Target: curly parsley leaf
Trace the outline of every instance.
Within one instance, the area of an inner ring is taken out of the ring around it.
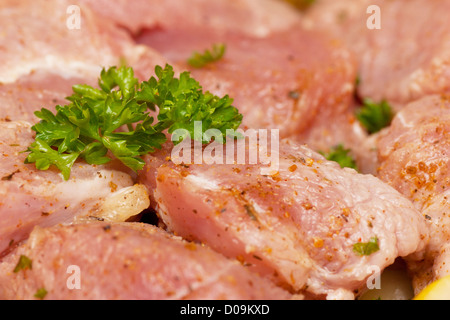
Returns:
[[[358,170],[356,162],[350,154],[348,154],[352,151],[349,149],[344,148],[343,144],[339,144],[331,149],[328,153],[320,152],[327,160],[334,161],[338,163],[342,168],[346,167],[351,168]]]
[[[194,52],[188,60],[187,59],[188,64],[195,68],[201,68],[210,63],[215,62],[221,59],[224,55],[226,51],[226,45],[222,43],[217,43],[219,44],[213,44],[213,45],[211,50],[207,49],[202,53],[196,52]]]
[[[61,171],[65,180],[69,179],[72,166],[79,157],[90,164],[105,164],[112,160],[110,154],[135,171],[142,169],[144,163],[141,156],[159,149],[167,139],[163,131],[167,130],[171,133],[178,128],[183,128],[193,133],[194,121],[202,121],[203,129],[216,128],[225,134],[226,129],[238,129],[243,117],[232,104],[232,99],[227,96],[221,98],[203,90],[199,83],[190,76],[189,72],[184,72],[176,79],[172,66],[166,65],[164,69],[160,66],[155,67],[156,77],[151,77],[148,81],[141,83],[134,76],[133,69],[126,67],[103,69],[98,82],[99,89],[86,85],[73,85],[73,94],[67,99],[71,102],[64,106],[56,105],[56,115],[44,108],[34,114],[42,120],[32,127],[36,134],[36,139],[29,147],[25,163],[35,163],[37,169],[46,170],[53,165]],[[156,120],[150,115],[149,110],[156,111],[158,107],[159,113]],[[202,139],[203,144],[211,142]]]
[[[390,125],[394,116],[392,109],[388,102],[384,100],[379,103],[375,103],[370,99],[366,98],[363,102],[363,106],[356,112],[356,117],[362,125],[371,135]]]
[[[371,237],[368,242],[364,243],[360,242],[356,243],[353,245],[353,249],[354,253],[360,256],[364,256],[363,255],[367,256],[373,253],[378,251],[380,249],[379,247],[378,238],[376,237]]]
[[[202,121],[202,132],[214,128],[220,130],[225,140],[227,129],[237,129],[242,121],[242,116],[232,104],[233,100],[227,95],[221,98],[214,95],[208,92],[203,93],[202,88],[196,80],[190,77],[188,72],[182,73],[179,78],[175,78],[173,70],[171,67],[163,69],[160,67],[156,67],[155,72],[159,79],[159,84],[154,77],[142,84],[143,90],[137,94],[137,99],[144,101],[149,104],[150,108],[159,107],[158,122],[155,127],[158,131],[162,128],[167,128],[169,133],[173,133],[177,129],[186,129],[194,138],[194,126],[196,121]],[[209,140],[201,140],[206,144]]]
[[[69,177],[71,168],[81,153],[77,152],[67,153],[60,153],[56,150],[52,149],[46,142],[38,138],[36,138],[35,142],[31,144],[31,145],[28,149],[30,152],[24,163],[35,163],[36,168],[40,170],[46,170],[52,165],[56,166],[61,172],[66,181]]]

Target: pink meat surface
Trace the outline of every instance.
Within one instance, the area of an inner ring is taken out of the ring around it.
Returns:
[[[413,201],[415,205],[427,219],[431,235],[425,257],[426,263],[422,263],[413,267],[416,271],[416,285],[417,291],[429,282],[443,275],[446,268],[438,267],[438,263],[433,267],[434,261],[442,260],[450,239],[450,223],[448,216],[449,205],[447,200],[449,195],[450,177],[449,173],[450,165],[449,145],[450,141],[450,95],[433,95],[418,100],[409,104],[397,114],[391,126],[380,138],[378,144],[380,162],[379,177],[391,185]],[[435,268],[431,272],[428,268]]]
[[[219,95],[227,94],[234,99],[234,104],[244,116],[243,125],[252,128],[264,128],[279,129],[281,136],[299,135],[311,128],[320,119],[329,119],[347,112],[351,101],[355,75],[351,57],[345,48],[320,34],[305,32],[299,27],[280,33],[276,33],[262,38],[251,38],[239,33],[229,33],[221,34],[216,31],[200,29],[172,29],[157,29],[142,33],[137,41],[148,45],[162,53],[170,60],[189,70],[205,89]],[[201,52],[212,47],[216,43],[223,43],[227,46],[224,58],[208,67],[198,69],[190,67],[186,62],[194,51]]]
[[[450,95],[433,95],[418,100],[410,104],[397,114],[390,127],[380,138],[378,142],[378,151],[381,164],[378,175],[381,179],[387,182],[413,201],[420,210],[436,195],[447,190],[450,185],[449,171],[450,167],[449,140],[448,132],[450,127]]]
[[[103,67],[118,65],[124,61],[128,64],[142,71],[145,81],[149,77],[148,73],[153,71],[155,62],[165,63],[165,59],[149,48],[135,44],[127,33],[81,4],[77,5],[77,1],[55,0],[40,2],[29,0],[4,0],[0,5],[0,28],[2,32],[0,39],[0,58],[3,67],[0,73],[0,83],[11,83],[23,76],[37,70],[42,70],[67,78],[74,77],[78,78],[95,79]],[[151,60],[151,69],[147,69]],[[82,22],[77,26],[77,19]]]
[[[34,164],[23,164],[28,153],[23,153],[34,140],[34,133],[27,122],[0,122],[0,129],[2,133],[0,140],[0,257],[19,242],[25,240],[35,225],[48,226],[63,223],[70,223],[76,216],[93,214],[109,196],[113,195],[115,191],[134,184],[130,172],[114,161],[109,164],[100,166],[92,166],[78,162],[74,164],[69,181],[65,181],[60,173],[56,170],[51,168],[46,171],[37,170]]]
[[[354,58],[343,45],[326,35],[316,32],[309,32],[298,26],[282,32],[275,32],[262,38],[249,37],[237,31],[220,32],[214,30],[195,27],[180,29],[173,27],[150,29],[141,33],[137,40],[154,48],[185,69],[189,70],[205,89],[221,96],[227,94],[234,99],[234,104],[244,116],[242,128],[267,128],[280,130],[281,137],[290,137],[302,143],[307,143],[315,150],[327,151],[335,145],[344,144],[347,148],[351,148],[362,172],[374,173],[376,155],[370,151],[367,142],[367,134],[355,118],[354,113],[356,106],[353,101],[353,93],[356,76],[356,67]],[[203,68],[194,68],[187,63],[193,52],[202,52],[218,42],[227,45],[224,57],[219,61]]]
[[[408,200],[395,190],[371,175],[361,175],[351,169],[341,169],[337,163],[326,161],[323,157],[307,148],[284,140],[280,145],[278,173],[273,175],[261,174],[262,165],[229,164],[215,165],[198,164],[186,165],[176,165],[170,160],[174,157],[167,149],[156,157],[148,156],[146,160],[148,164],[140,174],[140,180],[154,192],[153,204],[169,230],[187,239],[200,241],[229,257],[233,257],[252,265],[254,270],[272,277],[278,282],[297,290],[306,289],[309,293],[330,298],[353,298],[355,292],[364,288],[366,279],[371,275],[373,265],[381,269],[393,263],[396,257],[409,255],[422,248],[428,234],[424,219]],[[378,240],[380,250],[366,256],[358,256],[353,249],[355,243],[366,243],[375,236]]]
[[[385,99],[394,105],[399,109],[407,103],[429,94],[440,93],[450,89],[450,21],[447,16],[450,9],[450,1],[446,0],[429,1],[413,0],[392,1],[388,0],[319,0],[304,17],[303,23],[310,28],[324,30],[334,33],[336,37],[342,39],[355,54],[358,59],[360,84],[357,91],[361,97],[369,97],[377,101]],[[367,25],[371,23],[374,16],[373,5],[379,6],[379,13],[380,29],[370,29]]]
[[[289,6],[279,1],[273,0],[190,0],[186,1],[170,0],[133,0],[133,6],[127,0],[79,0],[74,2],[85,4],[97,13],[136,35],[145,28],[168,27],[178,26],[182,28],[195,26],[207,29],[213,28],[222,32],[231,30],[241,32],[247,35],[258,37],[263,37],[274,32],[286,30],[298,23],[299,14]]]
[[[155,65],[164,65],[169,61],[149,47],[137,44],[126,32],[80,3],[63,0],[59,1],[53,0],[42,2],[28,0],[8,1],[0,3],[0,57],[3,67],[0,73],[0,120],[22,120],[35,123],[37,119],[33,113],[43,107],[53,110],[57,104],[67,104],[65,98],[72,93],[71,87],[76,84],[96,85],[101,69],[113,66],[118,66],[124,63],[134,68],[135,75],[141,80],[148,80],[154,73]],[[74,11],[73,6],[79,9],[80,27],[72,27]]]
[[[33,113],[44,107],[54,112],[56,105],[66,105],[68,102],[65,98],[71,95],[73,85],[88,82],[84,79],[78,78],[64,78],[56,74],[49,73],[40,71],[36,71],[29,75],[23,76],[13,83],[4,84],[0,84],[0,120],[5,121],[27,121],[31,123],[36,123],[40,120]]]
[[[32,233],[28,241],[4,259],[0,267],[0,299],[36,299],[34,295],[42,288],[46,291],[45,299],[63,299],[67,300],[80,299],[133,299],[212,299],[256,299],[263,300],[292,298],[289,293],[251,272],[236,261],[232,261],[206,247],[182,240],[150,225],[134,223],[113,224],[99,223],[92,223],[64,227],[36,228]],[[31,268],[13,272],[21,256],[27,256],[31,261]],[[77,274],[79,280],[77,289]]]

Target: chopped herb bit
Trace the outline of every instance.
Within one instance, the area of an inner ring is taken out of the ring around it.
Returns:
[[[306,9],[316,2],[316,0],[284,0],[299,9],[301,10],[305,10]]]
[[[371,237],[369,241],[370,242],[365,243],[359,242],[354,244],[353,246],[353,250],[357,255],[361,256],[366,255],[366,256],[371,254],[379,250],[378,238],[376,237]]]
[[[71,103],[64,106],[56,106],[56,115],[44,108],[34,114],[42,120],[31,128],[37,133],[35,140],[25,152],[30,152],[24,163],[35,163],[36,169],[45,170],[54,165],[62,172],[64,179],[68,180],[72,166],[78,158],[84,159],[88,164],[104,164],[111,161],[108,151],[128,167],[135,171],[142,169],[144,164],[141,156],[158,150],[167,139],[163,131],[167,130],[170,134],[177,129],[186,129],[194,139],[209,143],[206,137],[194,137],[194,121],[201,121],[203,132],[211,128],[219,129],[225,138],[227,129],[238,129],[243,117],[232,104],[233,100],[227,95],[221,98],[203,90],[199,83],[191,77],[189,72],[182,72],[179,78],[175,78],[173,68],[167,64],[164,69],[160,66],[155,67],[156,78],[152,76],[149,80],[141,83],[134,76],[133,69],[126,67],[103,69],[98,82],[100,89],[85,85],[73,85],[73,95],[67,98]],[[150,116],[149,109],[155,111],[158,106],[158,122],[154,125],[154,118]]]
[[[350,149],[346,149],[343,145],[340,144],[334,147],[327,153],[320,152],[327,160],[334,161],[338,163],[342,168],[346,167],[351,168],[358,170],[356,162],[350,154],[348,154],[352,151]]]
[[[363,106],[356,113],[356,117],[359,121],[363,127],[365,127],[370,134],[373,134],[390,125],[394,116],[391,106],[384,100],[379,103],[375,103],[371,100],[366,98],[363,102]]]
[[[300,92],[295,90],[292,90],[291,92],[290,90],[288,94],[289,98],[296,100],[298,100],[300,97]]]
[[[13,271],[15,273],[20,272],[18,271],[22,270],[32,269],[32,260],[26,256],[25,255],[21,255],[18,262]]]
[[[360,85],[361,81],[361,79],[359,75],[357,75],[355,81],[355,86],[356,86]]]
[[[45,288],[41,288],[39,289],[38,289],[34,295],[35,298],[42,300],[44,299],[48,292],[47,291]]]
[[[196,68],[201,68],[210,63],[215,62],[221,59],[224,55],[226,51],[226,45],[221,43],[217,44],[213,44],[213,45],[211,50],[207,49],[202,53],[196,52],[194,52],[188,60],[188,64]]]

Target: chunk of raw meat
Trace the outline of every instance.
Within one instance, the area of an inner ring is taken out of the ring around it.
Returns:
[[[28,123],[22,122],[0,122],[0,129],[2,133],[0,139],[0,156],[1,160],[0,177],[0,257],[27,237],[35,225],[48,226],[63,223],[71,223],[76,216],[93,216],[99,219],[103,219],[102,207],[105,203],[109,209],[113,200],[118,212],[106,219],[113,220],[115,216],[120,222],[125,219],[120,208],[128,203],[128,210],[131,215],[137,215],[150,204],[146,201],[131,204],[123,200],[123,192],[135,192],[148,197],[147,191],[133,186],[134,182],[130,172],[114,161],[106,165],[98,166],[93,166],[80,162],[75,163],[72,170],[70,179],[66,181],[58,171],[51,168],[46,171],[37,170],[34,164],[23,164],[28,153],[23,153],[34,140],[34,135]]]
[[[390,127],[378,140],[378,150],[380,162],[378,176],[412,200],[419,210],[430,203],[435,195],[447,190],[450,185],[449,171],[450,167],[449,138],[448,133],[450,129],[450,95],[433,95],[418,100],[408,105],[396,115]]]
[[[46,228],[38,227],[32,232],[28,241],[13,253],[6,257],[0,266],[0,299],[33,299],[40,288],[46,291],[45,299],[109,299],[133,299],[234,299],[258,299],[263,300],[292,298],[291,294],[249,271],[237,262],[229,260],[207,247],[184,241],[150,225],[134,223],[112,224],[96,222],[78,225]],[[31,260],[31,268],[13,272],[21,256],[25,256]]]
[[[42,70],[68,78],[73,77],[91,79],[96,79],[103,67],[119,65],[124,61],[129,65],[143,71],[145,80],[149,79],[147,73],[152,71],[156,60],[165,63],[165,59],[147,47],[136,45],[126,32],[93,12],[87,6],[79,5],[75,11],[71,9],[77,2],[65,0],[52,0],[41,2],[29,0],[5,0],[0,3],[0,27],[3,36],[0,40],[0,59],[2,63],[2,68],[0,72],[0,83],[11,83],[23,76],[37,70]],[[149,61],[152,61],[152,68],[147,70]],[[77,19],[81,21],[79,25],[75,24]]]
[[[153,204],[169,230],[182,237],[204,243],[227,256],[239,259],[252,267],[256,271],[271,276],[276,281],[297,290],[305,289],[314,295],[325,295],[329,298],[354,298],[354,293],[364,288],[366,279],[373,273],[373,265],[381,270],[392,263],[399,256],[407,256],[423,248],[428,234],[424,219],[409,201],[395,190],[371,175],[361,175],[351,169],[341,169],[337,163],[328,161],[318,154],[305,147],[284,140],[280,145],[278,174],[261,174],[262,164],[184,164],[176,165],[171,160],[175,159],[169,148],[156,155],[146,157],[147,166],[140,174],[141,182],[149,186],[149,190],[154,190]],[[367,242],[376,238],[381,249],[367,256],[359,256],[354,251],[354,244]],[[245,152],[249,156],[255,146],[251,145]]]
[[[439,94],[450,89],[450,21],[447,16],[450,9],[450,1],[446,0],[429,1],[413,0],[399,0],[395,1],[385,0],[320,0],[310,8],[303,20],[304,24],[310,28],[324,30],[334,33],[337,38],[342,39],[355,54],[359,62],[359,79],[358,94],[364,98],[369,97],[376,101],[385,99],[399,109],[407,103],[429,94]],[[380,22],[379,29],[373,29],[369,28],[375,17]],[[379,7],[379,17],[375,15]]]
[[[418,100],[408,105],[398,113],[394,119],[390,128],[379,138],[378,145],[380,162],[379,177],[410,198],[426,219],[430,230],[430,240],[425,250],[424,261],[418,264],[409,264],[415,274],[415,287],[417,292],[430,282],[449,272],[447,268],[443,268],[443,264],[439,262],[448,259],[448,246],[450,242],[450,221],[448,216],[449,204],[448,199],[449,195],[450,177],[449,173],[450,165],[450,95],[433,95]]]

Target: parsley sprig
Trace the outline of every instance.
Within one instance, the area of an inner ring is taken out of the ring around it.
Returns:
[[[188,64],[195,68],[201,68],[210,63],[215,62],[221,59],[224,55],[226,51],[226,45],[222,43],[215,43],[217,44],[213,44],[211,50],[210,49],[206,49],[203,53],[195,52],[191,55],[191,57],[187,60]]]
[[[376,103],[370,99],[368,98],[363,100],[363,105],[356,113],[356,117],[360,122],[363,127],[371,134],[375,133],[390,125],[394,116],[394,111],[393,113],[392,108],[388,102],[384,100],[379,103]]]
[[[183,72],[177,79],[171,66],[166,64],[165,68],[155,66],[155,76],[141,83],[134,76],[133,68],[126,67],[103,69],[98,80],[99,89],[86,85],[73,85],[73,94],[67,99],[71,102],[64,106],[56,105],[56,115],[44,108],[34,114],[42,120],[31,128],[36,132],[36,139],[27,149],[28,154],[25,163],[34,163],[37,169],[46,170],[53,165],[59,169],[66,180],[70,177],[71,168],[77,159],[82,158],[89,164],[106,164],[114,157],[135,171],[142,169],[144,162],[141,156],[158,150],[167,139],[164,131],[171,133],[176,129],[185,129],[196,139],[193,134],[195,121],[202,121],[203,132],[211,128],[219,129],[225,138],[227,129],[238,129],[243,117],[232,104],[233,100],[229,96],[219,97],[203,90],[199,83],[191,77],[189,72]],[[150,110],[156,112],[158,107],[157,122],[150,114]],[[203,143],[210,143],[204,137],[201,137]]]
[[[346,148],[341,144],[340,144],[331,148],[328,153],[320,152],[327,160],[328,160],[337,162],[342,168],[346,167],[351,168],[358,170],[358,168],[355,160],[351,155],[351,150]]]

